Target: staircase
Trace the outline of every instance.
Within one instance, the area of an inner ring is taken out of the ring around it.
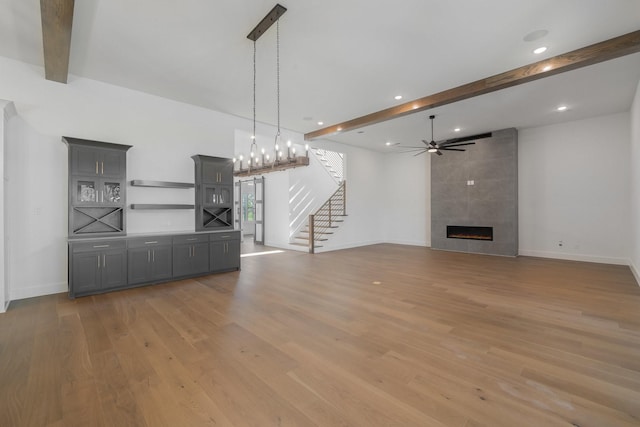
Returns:
[[[315,154],[317,159],[321,162],[327,171],[335,181],[339,184],[343,181],[344,177],[344,155],[341,153],[323,149],[317,148],[312,148]]]
[[[328,241],[330,237],[343,221],[346,214],[346,181],[341,181],[339,187],[329,199],[314,213],[310,215],[307,223],[298,233],[290,244],[301,246],[307,246],[309,249],[309,253],[315,253],[315,249],[323,247],[317,243]]]

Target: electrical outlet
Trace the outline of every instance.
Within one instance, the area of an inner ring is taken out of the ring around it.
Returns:
[[[563,246],[563,242],[561,239],[558,243],[558,246],[561,247]]]

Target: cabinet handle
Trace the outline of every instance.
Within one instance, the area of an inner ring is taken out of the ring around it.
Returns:
[[[108,244],[104,244],[106,245],[94,245],[93,248],[107,248],[111,246]]]
[[[107,254],[103,255],[103,268],[106,268],[106,255]]]
[[[187,241],[195,241],[199,238],[188,238]]]
[[[100,269],[100,255],[98,255],[97,258],[97,268]]]
[[[148,262],[150,262],[150,252],[152,251],[148,250]]]
[[[155,241],[147,241],[149,242],[145,242],[145,244],[156,244],[159,242]]]
[[[98,161],[96,161],[96,172],[95,172],[97,176],[98,174]]]
[[[195,246],[193,246],[193,255],[191,255],[195,257]]]
[[[152,262],[156,263],[155,262],[155,250],[153,250],[152,253]]]

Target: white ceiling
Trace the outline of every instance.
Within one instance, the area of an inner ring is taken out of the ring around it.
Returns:
[[[280,0],[288,10],[280,21],[281,57],[281,127],[305,133],[320,128],[316,122],[322,120],[327,125],[334,124],[640,29],[640,1],[632,0],[364,0]],[[93,79],[248,118],[252,115],[252,42],[245,37],[276,3],[272,1],[254,0],[85,0],[75,2],[69,85],[73,85],[74,75]],[[330,139],[383,151],[387,140],[413,146],[428,135],[428,114],[436,114],[436,140],[453,137],[452,127],[461,126],[460,136],[509,127],[523,128],[629,110],[640,75],[640,53],[629,56],[410,116],[339,135]],[[43,64],[39,2],[35,0],[0,0],[0,55],[39,65]],[[276,26],[257,41],[257,121],[276,124],[275,56]],[[523,41],[525,34],[542,29],[549,30],[545,37],[533,42]],[[534,55],[531,51],[542,44],[549,48],[543,55]],[[570,108],[560,115],[554,108],[563,103]],[[404,95],[400,102],[392,98],[398,94]]]

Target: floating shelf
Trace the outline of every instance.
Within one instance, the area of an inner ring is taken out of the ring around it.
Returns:
[[[132,180],[131,183],[132,186],[149,187],[172,188],[194,188],[194,183],[172,182],[161,181],[141,180]]]
[[[131,209],[140,210],[150,210],[171,209],[193,209],[196,207],[192,204],[131,204],[130,207]]]

